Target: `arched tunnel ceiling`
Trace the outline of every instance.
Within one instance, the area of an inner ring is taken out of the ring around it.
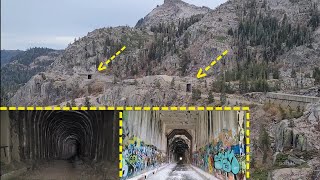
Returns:
[[[186,150],[191,148],[188,147],[190,146],[188,142],[185,138],[179,137],[174,137],[170,143],[170,151],[174,152],[175,153],[181,154],[185,153]]]
[[[13,123],[13,127],[19,138],[19,143],[21,148],[20,155],[22,159],[67,159],[73,156],[79,156],[86,157],[91,160],[112,159],[112,153],[116,152],[117,138],[115,134],[116,130],[115,128],[117,124],[114,120],[117,113],[114,111],[14,111],[10,113],[10,118]]]
[[[168,156],[172,158],[174,158],[170,160],[181,161],[179,158],[182,157],[183,161],[186,162],[190,162],[191,158],[192,148],[192,136],[187,130],[183,129],[173,129],[167,136]]]
[[[195,129],[196,123],[197,118],[198,120],[199,112],[195,111],[161,111],[160,114],[160,119],[165,125],[166,129],[178,129],[176,128],[183,129]]]
[[[169,141],[169,145],[170,151],[172,151],[178,153],[184,153],[184,152],[186,149],[190,149],[191,144],[191,140],[190,140],[184,135],[176,135],[171,139]],[[183,152],[182,151],[181,149],[183,149]]]

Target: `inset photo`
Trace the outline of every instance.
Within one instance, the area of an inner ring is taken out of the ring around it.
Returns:
[[[26,180],[85,180],[93,179],[114,180],[119,179],[119,155],[119,111],[49,111],[45,110],[41,111],[36,111],[1,111],[1,180],[5,179]]]
[[[246,129],[246,111],[123,111],[123,132],[122,175],[122,179],[137,179],[144,178],[153,180],[164,179],[190,179],[194,180],[209,179],[246,179]]]

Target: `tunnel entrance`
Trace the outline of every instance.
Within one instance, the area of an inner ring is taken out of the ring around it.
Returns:
[[[9,143],[12,148],[11,157],[12,161],[18,161],[28,164],[32,162],[32,166],[43,167],[49,167],[44,171],[53,172],[61,171],[63,173],[75,171],[93,173],[94,170],[89,171],[86,167],[89,163],[92,167],[97,163],[101,165],[97,169],[109,167],[108,171],[104,170],[107,173],[109,170],[116,171],[112,174],[116,174],[118,166],[118,150],[119,138],[118,134],[119,122],[118,111],[9,111],[8,115],[9,117],[10,130],[5,136],[9,136]],[[47,166],[43,164],[48,162]],[[53,176],[58,175],[55,172]]]
[[[186,92],[191,92],[191,88],[192,90],[191,85],[192,84],[187,84],[186,87]]]
[[[179,164],[188,164],[192,162],[192,137],[188,131],[184,129],[173,129],[167,136],[167,154],[169,162],[175,162]]]

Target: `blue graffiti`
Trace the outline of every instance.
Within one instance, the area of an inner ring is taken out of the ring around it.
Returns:
[[[245,145],[233,145],[232,147],[231,145],[231,150],[233,150],[234,154],[239,155],[243,154],[246,152],[244,151],[246,147]]]
[[[240,165],[234,154],[233,150],[229,150],[223,153],[221,152],[214,156],[214,165],[216,169],[221,170],[222,170],[228,173],[231,172],[234,174],[238,174],[240,170]]]

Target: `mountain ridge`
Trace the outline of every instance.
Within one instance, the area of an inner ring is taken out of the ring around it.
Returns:
[[[249,17],[249,11],[252,6],[251,11],[262,11],[269,12],[268,7],[263,5],[263,1],[257,4],[252,1],[247,1],[243,5],[243,1],[234,0],[222,4],[214,10],[209,11],[199,18],[191,18],[183,20],[176,18],[177,25],[168,23],[161,23],[161,18],[157,21],[158,25],[150,29],[125,27],[105,28],[98,29],[91,32],[86,36],[68,46],[64,53],[55,60],[51,68],[46,71],[46,79],[39,80],[38,76],[19,92],[10,102],[16,103],[27,102],[28,98],[20,102],[21,96],[28,97],[25,93],[28,89],[32,89],[38,83],[45,83],[44,89],[31,93],[34,101],[30,104],[40,104],[47,102],[54,104],[60,103],[66,100],[70,100],[71,95],[63,91],[55,90],[56,94],[52,99],[46,100],[45,96],[37,96],[38,93],[48,94],[52,85],[59,88],[61,84],[71,90],[75,89],[66,85],[64,81],[60,81],[55,75],[58,71],[60,76],[66,76],[60,79],[68,79],[83,88],[83,92],[75,93],[75,98],[90,96],[88,85],[81,82],[82,74],[92,74],[98,78],[97,80],[103,82],[100,77],[105,74],[113,76],[114,84],[101,88],[101,84],[96,91],[104,95],[110,86],[114,86],[126,79],[132,79],[145,76],[162,75],[189,77],[194,77],[200,67],[204,68],[218,55],[225,50],[229,50],[228,56],[222,59],[222,62],[217,64],[208,74],[213,80],[217,80],[222,68],[226,65],[230,69],[235,68],[239,66],[238,62],[243,62],[236,59],[238,51],[235,45],[237,37],[228,34],[231,28],[233,34],[235,34],[241,19],[240,18],[245,12]],[[107,71],[102,73],[97,72],[97,65],[101,62],[103,62],[124,45],[128,48],[115,60]],[[257,52],[256,57],[261,56],[260,47],[251,47],[247,46]],[[160,10],[166,5],[162,4],[156,11]],[[165,1],[169,4],[173,1]],[[135,103],[139,104],[140,100]]]
[[[208,13],[211,9],[207,7],[198,7],[194,5],[191,5],[181,0],[165,0],[163,4],[158,7],[155,8],[137,23],[136,28],[149,28],[152,26],[158,25],[159,23],[172,22],[177,23],[177,20],[185,18],[189,18],[193,15],[204,14]]]

